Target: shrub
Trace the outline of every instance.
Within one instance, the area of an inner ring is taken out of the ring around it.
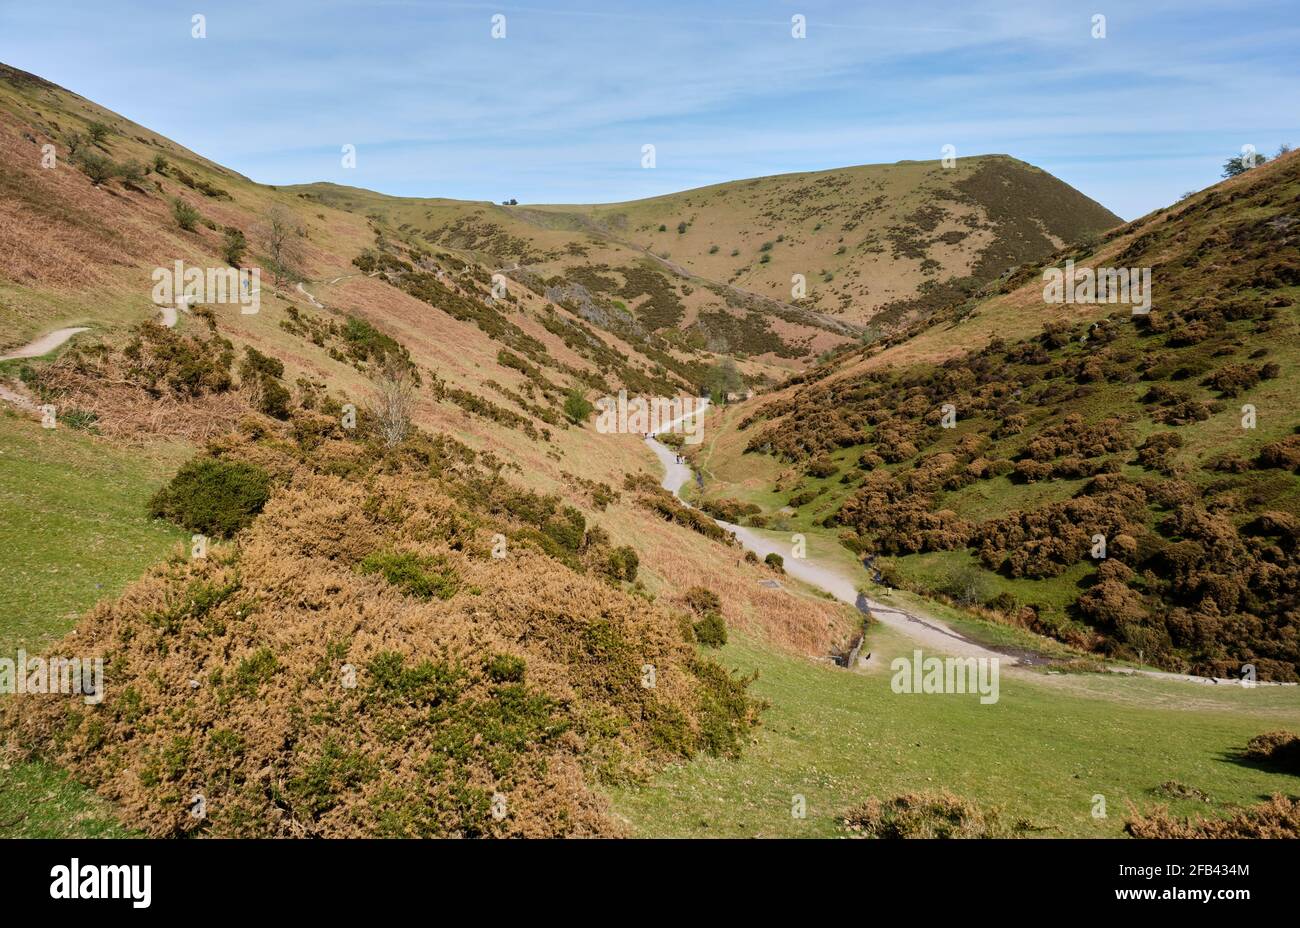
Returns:
[[[138,185],[143,182],[146,174],[145,167],[137,161],[132,160],[115,165],[115,173],[125,184]]]
[[[1147,813],[1131,812],[1131,818],[1125,823],[1125,831],[1135,838],[1300,838],[1300,801],[1276,794],[1269,800],[1239,809],[1227,818],[1210,818],[1180,819],[1171,815],[1166,807],[1160,806]]]
[[[765,564],[778,572],[784,573],[784,560],[782,556],[775,552],[770,552],[765,556],[764,561]]]
[[[150,514],[156,518],[165,518],[193,531],[216,537],[226,538],[243,528],[262,510],[270,495],[271,478],[264,470],[250,463],[224,461],[213,457],[188,461],[169,483],[155,494],[149,504]]]
[[[291,412],[290,405],[292,397],[288,389],[278,382],[270,379],[263,379],[257,405],[258,411],[264,414],[283,421],[289,419]]]
[[[260,376],[269,376],[277,379],[283,376],[284,366],[282,362],[275,358],[268,356],[250,346],[245,348],[245,357],[240,366],[240,374],[242,379],[250,379]]]
[[[111,179],[117,169],[111,160],[94,152],[86,152],[79,157],[78,164],[94,184],[99,185]]]
[[[725,623],[720,614],[716,612],[709,612],[701,619],[693,624],[696,640],[703,646],[716,648],[725,645],[727,641],[727,631]]]
[[[1245,751],[1246,757],[1263,764],[1277,767],[1293,774],[1300,775],[1300,736],[1290,731],[1280,730],[1257,735],[1249,740]]]
[[[87,128],[87,133],[90,139],[96,144],[102,143],[109,133],[109,127],[105,124],[98,121],[94,121],[89,124]]]
[[[606,564],[606,572],[612,579],[621,581],[632,582],[636,580],[639,566],[639,559],[634,549],[629,546],[622,546],[611,550],[608,554]]]
[[[526,665],[525,660],[515,655],[503,654],[495,654],[489,660],[485,668],[489,678],[497,683],[518,683],[524,680]]]
[[[835,475],[838,471],[838,465],[828,455],[822,454],[812,460],[808,466],[808,474],[816,478],[827,478]]]
[[[999,593],[988,601],[985,605],[989,608],[1007,615],[1011,615],[1015,613],[1018,607],[1018,603],[1015,597],[1008,592],[1004,591]]]
[[[591,414],[594,407],[586,398],[580,388],[574,387],[567,394],[564,406],[564,414],[574,425],[581,425]]]
[[[446,600],[454,596],[461,586],[456,572],[443,558],[421,556],[412,552],[377,552],[366,557],[360,564],[359,569],[362,574],[381,574],[387,582],[414,597],[427,600],[435,598]]]
[[[685,604],[696,613],[702,615],[712,612],[719,612],[721,608],[721,599],[716,593],[705,587],[696,585],[688,589],[683,597]]]
[[[247,245],[246,237],[242,231],[233,227],[225,227],[222,248],[223,257],[230,266],[239,266]]]
[[[187,231],[194,231],[201,217],[198,211],[180,198],[175,198],[172,202],[172,211],[173,217],[181,229]]]

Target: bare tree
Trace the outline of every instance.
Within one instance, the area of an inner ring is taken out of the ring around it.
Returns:
[[[275,281],[278,285],[284,277],[298,275],[304,256],[301,241],[305,233],[293,213],[277,203],[264,213],[257,229],[270,260]]]
[[[415,386],[410,365],[407,361],[389,356],[374,374],[372,378],[378,393],[370,408],[370,414],[387,447],[392,448],[400,445],[410,431],[411,415],[414,404]]]

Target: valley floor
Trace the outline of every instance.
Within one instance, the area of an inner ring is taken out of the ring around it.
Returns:
[[[929,654],[1007,658],[930,615],[918,622],[913,603],[905,610],[867,599],[875,624],[862,650],[872,658],[851,672],[779,652],[750,638],[735,640],[722,651],[723,662],[745,674],[757,672],[756,694],[771,703],[750,747],[739,761],[702,760],[676,765],[650,784],[615,791],[613,805],[638,834],[678,837],[835,836],[843,813],[866,798],[940,789],[1004,809],[1013,821],[1027,822],[1031,834],[1046,836],[1120,836],[1128,812],[1162,802],[1179,815],[1207,815],[1295,788],[1292,776],[1263,769],[1236,756],[1248,740],[1263,731],[1300,726],[1300,693],[1293,687],[1245,688],[1155,674],[1048,674],[1029,667],[1003,675],[998,702],[984,706],[975,695],[896,694],[891,687],[890,661],[921,647]],[[784,566],[790,575],[852,603],[858,594],[844,556],[826,546]],[[758,554],[789,553],[789,544],[777,535],[722,523]],[[649,445],[665,468],[665,488],[678,492],[691,476],[671,450],[654,440]],[[1208,800],[1177,798],[1178,791],[1199,790]],[[807,817],[792,814],[801,796]],[[1097,817],[1098,796],[1103,797],[1106,815]]]

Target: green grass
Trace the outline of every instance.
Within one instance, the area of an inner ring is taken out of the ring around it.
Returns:
[[[44,763],[23,762],[15,759],[0,761],[0,838],[71,838],[126,837],[131,834],[117,822],[111,806],[92,792],[71,780],[66,774]]]
[[[172,525],[147,518],[145,503],[187,452],[176,445],[151,451],[148,455],[121,451],[69,428],[43,429],[33,420],[0,413],[0,506],[6,515],[0,527],[0,653],[11,653],[20,646],[33,653],[57,640],[72,628],[78,615],[100,599],[117,593],[188,534]]]
[[[1213,804],[1182,800],[1170,804],[1179,815],[1221,811],[1230,803],[1250,803],[1275,791],[1296,793],[1296,778],[1238,763],[1232,756],[1252,736],[1266,730],[1300,725],[1300,699],[1293,688],[1231,689],[1225,693],[1167,681],[1091,676],[1050,677],[1044,682],[1002,676],[1000,702],[982,706],[976,697],[893,694],[887,660],[898,653],[910,653],[911,643],[885,628],[871,633],[874,671],[853,673],[773,651],[737,634],[721,653],[723,664],[760,673],[753,690],[772,704],[739,761],[703,759],[671,767],[648,784],[618,789],[611,796],[615,808],[641,836],[833,836],[840,813],[868,797],[945,788],[980,803],[1001,806],[1012,819],[1027,819],[1046,836],[1121,836],[1128,801],[1144,807],[1161,800],[1152,790],[1174,779],[1210,793]],[[808,814],[802,821],[791,816],[792,796],[804,795]],[[1108,818],[1091,817],[1093,794],[1105,796]]]
[[[103,597],[114,596],[177,543],[188,537],[186,532],[146,517],[145,502],[188,452],[181,446],[155,447],[144,453],[119,449],[68,428],[45,430],[36,421],[0,412],[0,507],[6,515],[0,523],[0,654],[14,658],[19,647],[33,655],[47,648],[74,627],[78,615]],[[106,803],[53,767],[0,753],[0,837],[91,837],[124,835]]]

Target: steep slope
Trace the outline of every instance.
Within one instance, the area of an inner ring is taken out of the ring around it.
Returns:
[[[258,719],[293,720],[318,657],[300,649],[325,642],[321,615],[304,605],[328,586],[339,603],[356,596],[348,623],[381,599],[392,607],[373,614],[373,642],[352,655],[367,700],[448,695],[430,684],[431,667],[459,682],[445,713],[420,734],[451,754],[448,767],[406,771],[396,781],[366,776],[396,744],[379,738],[343,744],[325,728],[300,736],[304,768],[276,774],[301,785],[297,800],[248,781],[227,795],[226,814],[209,825],[222,833],[356,833],[358,804],[389,809],[386,834],[605,833],[616,829],[594,791],[607,777],[642,775],[669,756],[690,756],[723,730],[695,711],[708,691],[727,701],[732,677],[697,654],[682,592],[696,585],[717,593],[722,623],[798,653],[823,653],[854,630],[845,609],[759,584],[768,571],[743,562],[725,540],[701,536],[647,509],[621,490],[625,475],[655,466],[638,435],[602,434],[565,416],[571,394],[594,398],[620,390],[671,396],[696,393],[715,357],[632,328],[620,337],[517,283],[494,295],[492,270],[454,250],[425,246],[384,223],[252,182],[34,75],[0,71],[0,354],[58,328],[87,327],[53,354],[0,362],[5,435],[6,498],[63,520],[95,516],[100,537],[140,537],[151,513],[100,509],[87,486],[58,486],[60,453],[155,456],[155,447],[198,459],[177,476],[237,483],[284,523],[260,515],[200,564],[181,551],[150,569],[157,543],[123,551],[110,582],[82,583],[54,609],[32,597],[26,620],[5,608],[6,641],[31,653],[75,653],[90,640],[120,674],[105,700],[112,731],[87,714],[54,721],[69,705],[25,706],[23,751],[73,767],[153,834],[192,826],[181,791],[212,773],[276,753],[287,730],[262,743],[251,735]],[[217,702],[265,683],[282,716],[259,703],[238,737],[180,744],[184,731],[158,728],[158,741],[136,738],[141,713],[170,715],[172,691],[155,688],[132,640],[197,660],[179,672],[214,685],[189,705],[195,725]],[[179,262],[206,271],[235,266],[261,271],[258,311],[208,295],[179,309],[153,302],[154,272]],[[470,577],[498,534],[509,537],[511,579],[526,600],[550,588],[556,609],[495,615],[479,609],[487,584]],[[395,452],[377,425],[389,369],[409,376],[412,431]],[[302,520],[347,498],[340,515],[364,515],[341,553],[325,554]],[[392,480],[460,526],[440,542],[399,503],[366,508]],[[210,531],[180,504],[204,497],[181,482],[152,512],[181,526],[154,530],[150,538]],[[24,569],[46,575],[86,568],[75,533],[23,560]],[[488,667],[432,632],[463,624],[480,643],[494,637],[510,659]],[[631,702],[603,704],[564,668],[612,673],[634,662],[616,685]],[[581,645],[530,658],[523,642],[558,631],[558,611]],[[510,776],[515,814],[503,824],[486,813],[493,778]],[[466,758],[461,737],[505,740],[492,764]],[[131,757],[110,770],[93,761],[105,736]],[[249,611],[252,600],[281,602],[288,611],[266,626]],[[662,692],[642,691],[646,658],[667,675]],[[529,800],[553,787],[568,792],[567,812]],[[274,570],[292,537],[303,545],[289,574]],[[376,722],[385,733],[411,722],[390,705]],[[446,468],[489,488],[483,500],[444,473]],[[56,407],[58,429],[44,431],[36,405]],[[454,587],[432,566],[462,559]],[[277,251],[271,221],[284,218],[289,247]],[[661,654],[624,647],[625,639],[666,644]],[[714,681],[682,691],[692,665]],[[121,572],[148,573],[118,597]],[[509,704],[510,718],[494,717],[484,704]],[[450,593],[447,603],[423,600],[427,588]],[[218,654],[207,649],[212,634],[230,635]],[[415,799],[435,792],[445,798],[432,810]],[[345,402],[356,406],[356,429],[346,428]],[[56,744],[49,723],[76,736]],[[121,495],[147,498],[144,485]]]
[[[1300,550],[1299,419],[1292,399],[1300,388],[1296,343],[1300,264],[1300,157],[1290,154],[1117,230],[1096,247],[1065,251],[996,283],[983,300],[956,300],[933,319],[876,346],[851,351],[729,417],[730,427],[697,453],[710,475],[712,504],[738,512],[748,503],[755,521],[835,531],[846,546],[871,558],[887,581],[936,592],[1082,646],[1175,669],[1236,677],[1250,663],[1263,678],[1300,678]],[[1082,268],[1149,268],[1153,284],[1149,314],[1111,303],[1045,303],[1045,272],[1070,260]]]

